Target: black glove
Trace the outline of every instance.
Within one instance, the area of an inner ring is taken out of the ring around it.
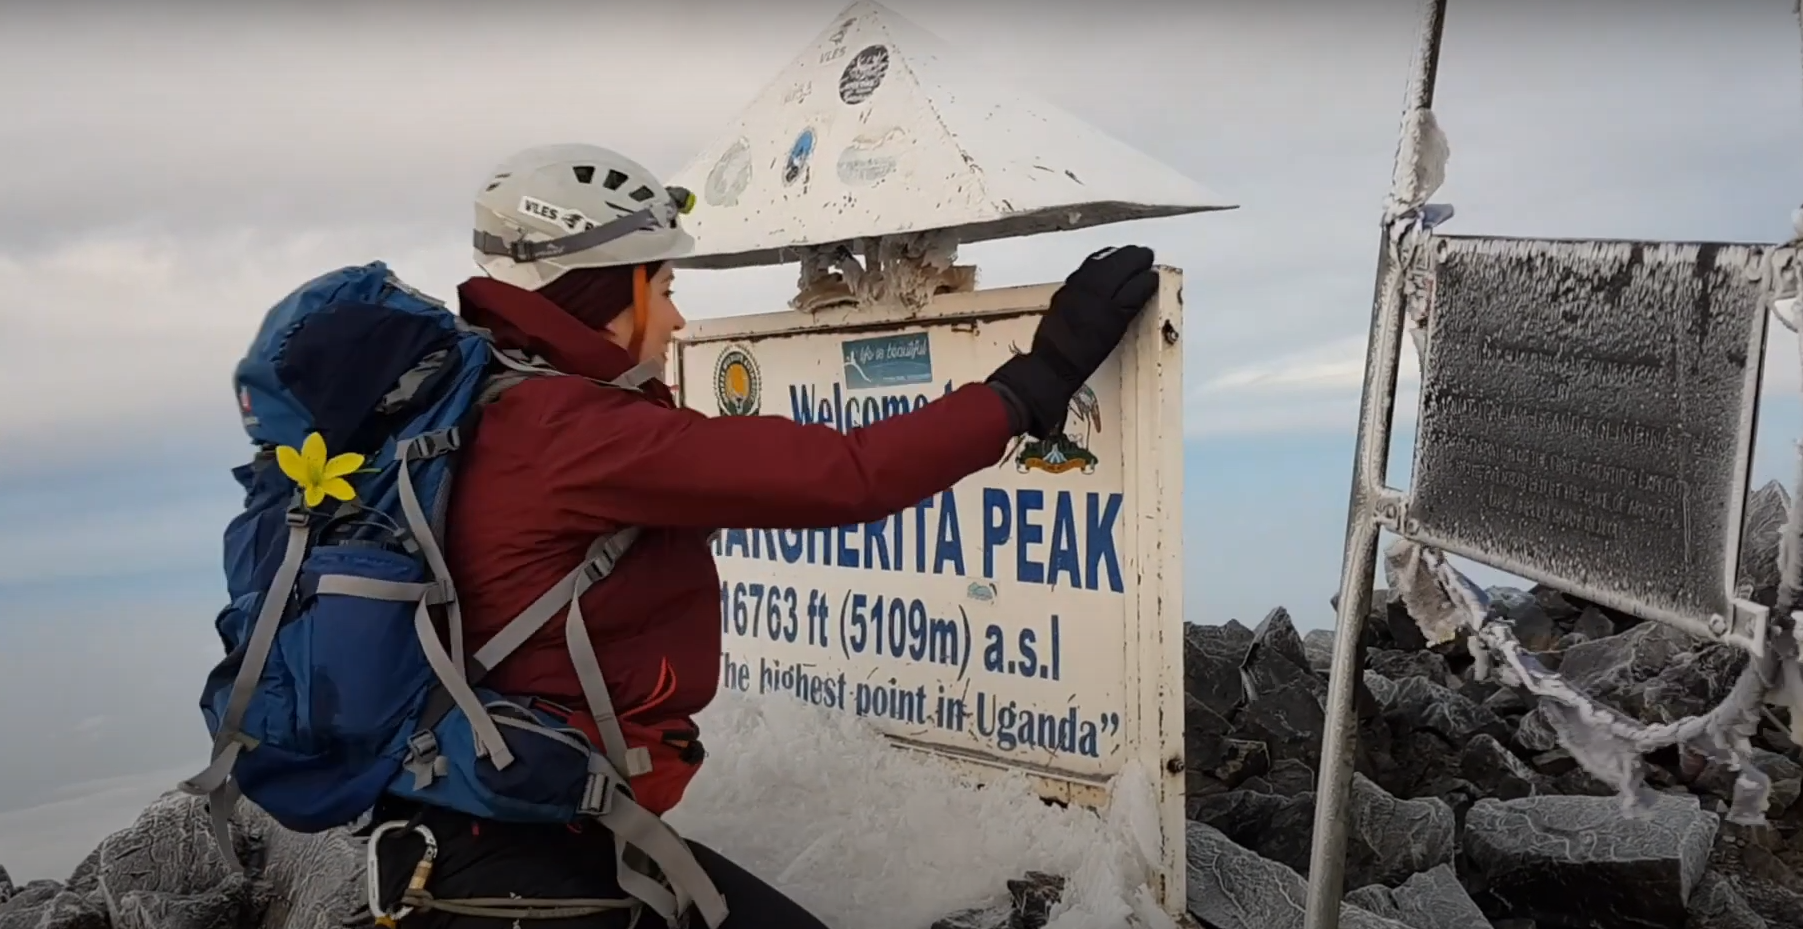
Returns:
[[[1005,361],[986,381],[1007,401],[1014,434],[1027,433],[1041,440],[1063,432],[1071,398],[1120,343],[1130,324],[1159,288],[1152,250],[1138,245],[1104,249],[1089,256],[1055,293],[1035,332],[1029,351]]]

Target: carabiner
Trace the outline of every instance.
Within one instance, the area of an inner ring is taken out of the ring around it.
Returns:
[[[424,851],[412,874],[400,904],[392,912],[384,910],[381,905],[381,884],[378,853],[380,840],[387,833],[399,830],[409,830],[408,823],[400,821],[389,821],[372,830],[367,841],[366,880],[367,904],[376,926],[382,929],[396,929],[397,923],[411,913],[414,908],[404,903],[407,895],[423,891],[438,852],[438,845],[434,835],[425,825],[412,825],[410,831],[420,834],[424,842]]]

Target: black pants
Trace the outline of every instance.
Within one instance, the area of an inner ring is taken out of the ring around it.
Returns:
[[[617,882],[612,835],[591,821],[580,828],[494,823],[447,811],[393,806],[377,810],[376,821],[411,820],[416,814],[437,840],[438,854],[426,888],[433,896],[449,900],[468,897],[595,898],[625,897]],[[827,929],[824,923],[776,889],[704,845],[689,842],[696,858],[724,897],[731,912],[721,929]],[[391,908],[398,900],[424,848],[420,835],[395,831],[385,835],[378,849],[383,904]],[[514,929],[514,919],[466,916],[427,910],[413,913],[400,922],[401,929]],[[631,919],[625,910],[573,918],[519,920],[519,929],[625,929]],[[637,929],[662,929],[662,919],[645,910]],[[706,929],[698,913],[689,913],[689,929]]]

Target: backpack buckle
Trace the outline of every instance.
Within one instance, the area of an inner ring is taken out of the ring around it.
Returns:
[[[453,427],[417,436],[409,442],[405,457],[410,460],[428,459],[456,451],[461,447],[461,436],[459,428]]]
[[[291,528],[301,528],[306,526],[311,518],[311,514],[304,506],[292,505],[287,510],[285,516],[285,524]]]
[[[584,791],[580,812],[598,817],[607,816],[612,810],[616,793],[627,789],[627,783],[600,752],[592,752],[589,759],[589,775]]]

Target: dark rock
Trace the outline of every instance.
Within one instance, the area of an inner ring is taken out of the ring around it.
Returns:
[[[1617,796],[1615,788],[1595,777],[1581,767],[1576,767],[1561,775],[1553,776],[1549,782],[1549,793],[1564,795],[1603,798]]]
[[[1463,778],[1478,788],[1486,796],[1507,800],[1532,795],[1543,790],[1541,779],[1536,771],[1488,734],[1478,734],[1466,745],[1460,759],[1459,768]]]
[[[1690,893],[1701,878],[1717,833],[1718,818],[1700,809],[1694,799],[1664,795],[1643,818],[1623,818],[1620,803],[1612,799],[1563,796],[1536,796],[1507,801],[1481,800],[1467,814],[1463,849],[1485,888],[1477,897],[1488,915],[1531,918],[1551,926],[1590,925],[1601,927],[1670,927],[1683,925]]]
[[[1753,765],[1771,779],[1771,789],[1766,812],[1768,817],[1775,818],[1785,813],[1797,800],[1803,785],[1803,766],[1783,755],[1755,748],[1752,757]],[[1723,799],[1731,799],[1737,774],[1722,763],[1710,761],[1693,783],[1695,787]]]
[[[1350,843],[1345,887],[1354,888],[1370,883],[1397,883],[1410,875],[1452,861],[1455,848],[1457,826],[1451,806],[1436,797],[1400,800],[1363,776],[1354,774],[1349,805],[1350,835],[1358,840]]]
[[[1270,769],[1270,759],[1267,747],[1263,742],[1241,739],[1228,739],[1222,764],[1211,773],[1231,787],[1250,777],[1265,775]]]
[[[1284,759],[1275,763],[1265,778],[1275,792],[1282,795],[1291,796],[1315,790],[1317,785],[1317,773],[1307,765],[1294,759]]]
[[[1589,640],[1598,640],[1615,635],[1617,631],[1613,622],[1599,609],[1592,606],[1585,609],[1577,617],[1571,628],[1572,634],[1581,634]]]
[[[1591,637],[1579,632],[1571,632],[1559,638],[1554,644],[1552,650],[1561,653],[1573,647],[1591,641]]]
[[[1205,824],[1217,830],[1241,847],[1257,853],[1266,859],[1283,864],[1299,874],[1307,874],[1315,804],[1312,793],[1291,797],[1245,790],[1237,790],[1195,801],[1189,817],[1192,821]]]
[[[1254,632],[1253,640],[1240,667],[1242,690],[1249,701],[1256,702],[1261,696],[1288,689],[1301,688],[1313,694],[1319,700],[1325,697],[1326,682],[1311,669],[1300,637],[1287,612],[1280,607],[1270,612]]]
[[[1423,677],[1436,684],[1450,685],[1452,677],[1444,657],[1431,651],[1373,650],[1367,653],[1366,668],[1391,680],[1400,682],[1415,677]]]
[[[1530,763],[1537,772],[1552,777],[1559,777],[1578,769],[1579,765],[1570,752],[1562,748],[1556,748],[1535,755]]]
[[[1393,680],[1374,671],[1366,670],[1362,676],[1365,685],[1376,701],[1380,709],[1387,707],[1393,701],[1397,687]]]
[[[1302,763],[1293,759],[1278,761],[1267,774],[1249,778],[1240,785],[1241,789],[1285,797],[1291,797],[1312,792],[1317,788],[1315,772]]]
[[[1233,728],[1227,720],[1193,697],[1186,695],[1185,739],[1186,789],[1192,797],[1212,791],[1211,780],[1226,788],[1235,787],[1247,777],[1261,774],[1268,765],[1268,754],[1263,743],[1232,737]]]
[[[1374,883],[1396,883],[1415,873],[1452,860],[1456,828],[1451,808],[1439,799],[1398,800],[1361,775],[1355,773],[1347,811],[1349,822],[1345,887],[1352,888]],[[1244,789],[1190,800],[1190,818],[1217,830],[1239,845],[1300,874],[1307,875],[1315,805],[1313,792],[1287,796]]]
[[[1184,628],[1185,650],[1185,692],[1219,715],[1230,717],[1244,700],[1239,669],[1251,644],[1253,634],[1236,623],[1230,623],[1224,626],[1205,626],[1187,623]]]
[[[1400,599],[1386,601],[1383,610],[1381,629],[1386,633],[1387,647],[1408,650],[1418,650],[1427,648],[1426,638]]]
[[[1310,667],[1317,673],[1325,677],[1330,671],[1334,646],[1334,634],[1332,630],[1324,629],[1315,629],[1303,636],[1303,646]]]
[[[1039,872],[1028,872],[1023,878],[1007,881],[1014,917],[1010,929],[1042,929],[1046,924],[1050,910],[1061,899],[1066,881],[1061,876]]]
[[[1048,913],[1062,896],[1064,878],[1039,872],[1028,872],[1023,878],[1006,882],[1009,898],[984,906],[964,910],[942,918],[931,924],[931,929],[1044,929]]]
[[[1240,847],[1219,831],[1201,823],[1192,822],[1187,825],[1186,847],[1187,865],[1186,893],[1189,913],[1211,929],[1302,929],[1307,884],[1295,871]],[[1339,929],[1411,929],[1405,924],[1372,914],[1350,904],[1341,908]]]
[[[99,891],[99,872],[101,861],[101,847],[96,847],[74,870],[65,885],[66,889],[74,893],[87,894]]]
[[[1770,830],[1744,827],[1724,823],[1709,857],[1708,870],[1722,878],[1742,898],[1749,909],[1762,918],[1774,929],[1790,929],[1803,925],[1803,883],[1778,855],[1764,846],[1771,840]]]
[[[1529,592],[1544,613],[1556,623],[1568,628],[1573,619],[1579,615],[1581,608],[1559,590],[1541,585],[1536,585]]]
[[[1536,652],[1549,650],[1564,632],[1556,624],[1536,596],[1525,591],[1507,587],[1493,587],[1488,589],[1493,611],[1511,623],[1517,639],[1525,649]]]
[[[1684,929],[1769,929],[1769,923],[1752,909],[1745,898],[1730,881],[1712,872],[1707,872],[1691,892]]]
[[[1453,676],[1453,682],[1448,684],[1456,693],[1481,706],[1498,693],[1510,692],[1497,683],[1493,676],[1481,680],[1476,678],[1474,669],[1467,669],[1466,673]]]
[[[1015,911],[1010,901],[1003,901],[986,906],[966,909],[936,920],[931,924],[930,929],[1013,929],[1014,925]]]
[[[1706,713],[1724,700],[1747,662],[1749,656],[1738,648],[1721,644],[1709,644],[1696,649],[1679,653],[1643,683],[1621,695],[1618,708],[1648,721],[1665,722]]]
[[[1420,798],[1434,798],[1446,803],[1452,811],[1458,827],[1462,829],[1464,817],[1470,806],[1483,797],[1483,792],[1473,784],[1461,778],[1447,775],[1442,775],[1421,785],[1415,794]]]
[[[1317,765],[1325,714],[1315,689],[1322,685],[1317,680],[1311,684],[1293,679],[1270,691],[1261,693],[1241,710],[1236,719],[1237,729],[1247,736],[1265,743],[1272,759],[1297,759],[1312,767]]]
[[[1344,900],[1381,917],[1395,920],[1414,929],[1469,929],[1486,926],[1487,919],[1462,886],[1452,866],[1443,864],[1411,876],[1394,890],[1378,885],[1369,885],[1349,893]]]
[[[1499,716],[1518,716],[1526,714],[1531,708],[1527,700],[1518,690],[1503,688],[1499,688],[1481,702],[1481,706]]]
[[[1659,623],[1645,623],[1620,634],[1578,645],[1565,653],[1557,671],[1567,682],[1592,698],[1631,714],[1636,712],[1632,699],[1637,696],[1636,685],[1651,679],[1695,645],[1694,641],[1685,633]]]
[[[0,929],[111,929],[103,898],[72,893],[63,889],[58,881],[33,881],[15,891],[0,910]],[[148,929],[155,924],[142,924]]]
[[[1543,710],[1536,708],[1525,715],[1516,727],[1513,742],[1523,753],[1532,755],[1552,750],[1558,747],[1557,735]]]
[[[1408,730],[1433,732],[1451,745],[1462,745],[1478,733],[1488,733],[1498,737],[1507,737],[1508,729],[1495,714],[1453,691],[1421,677],[1410,677],[1398,682],[1396,693],[1385,710],[1385,718]]]

